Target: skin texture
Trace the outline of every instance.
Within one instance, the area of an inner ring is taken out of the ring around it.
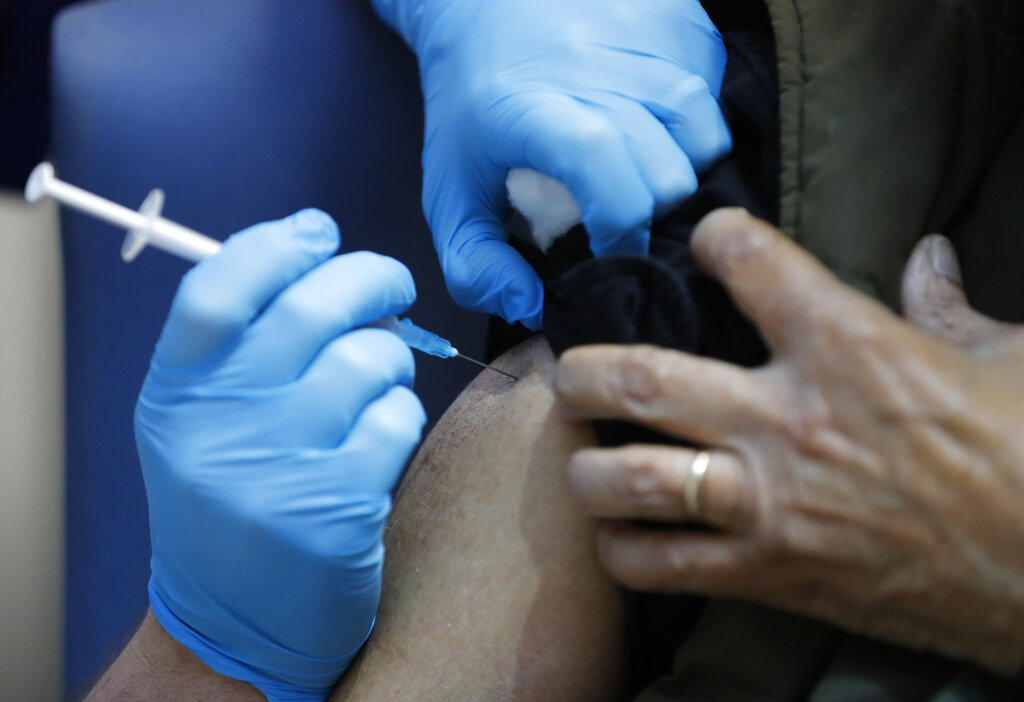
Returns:
[[[567,490],[564,465],[573,451],[594,441],[588,423],[566,419],[556,408],[551,387],[555,361],[543,337],[536,337],[499,358],[495,365],[521,378],[518,382],[485,370],[467,387],[430,434],[413,463],[399,493],[386,536],[383,601],[371,639],[332,700],[506,700],[599,702],[618,698],[625,673],[620,589],[602,572],[595,553],[593,522],[580,511]],[[260,700],[264,697],[249,685],[216,674],[166,633],[150,613],[125,650],[92,691],[87,702],[106,700]]]
[[[223,676],[211,670],[188,650],[165,632],[151,612],[147,613],[139,629],[115,662],[104,674],[86,698],[86,702],[99,702],[110,700],[121,702],[198,702],[212,700],[220,702],[259,702],[266,699],[259,691],[246,683]]]
[[[520,382],[484,371],[451,408],[422,448],[400,492],[388,531],[383,604],[373,637],[333,699],[594,700],[617,698],[623,676],[622,618],[617,590],[597,567],[591,523],[568,498],[566,481],[585,512],[601,520],[597,541],[603,565],[614,578],[632,587],[746,599],[822,618],[854,631],[971,660],[1002,672],[1015,670],[1024,656],[1023,531],[1016,527],[1024,494],[1024,386],[1024,330],[979,316],[967,307],[949,242],[930,236],[917,248],[904,276],[905,321],[843,285],[778,232],[741,212],[727,211],[711,216],[695,233],[694,250],[705,269],[722,280],[772,345],[772,362],[753,371],[649,347],[591,347],[568,352],[559,366],[556,388],[567,410],[555,406],[551,388],[553,359],[541,339],[528,343],[498,362]],[[261,699],[256,690],[211,672],[149,619],[88,699]],[[700,487],[698,514],[685,512],[685,484],[695,450],[662,446],[594,449],[582,417],[625,417],[694,441],[711,451],[711,465]],[[633,518],[672,524],[697,518],[718,528],[717,534],[676,528],[653,532],[629,526]]]
[[[520,378],[518,382],[485,370],[456,400],[424,443],[400,489],[385,540],[387,550],[381,607],[373,635],[333,698],[337,700],[461,700],[595,701],[618,698],[623,676],[623,628],[619,588],[601,571],[595,552],[593,522],[580,511],[567,490],[564,466],[573,451],[594,441],[588,423],[566,419],[556,408],[551,387],[554,359],[542,337],[536,337],[501,357],[495,364]]]
[[[754,601],[828,620],[850,630],[976,662],[998,672],[1013,673],[1024,659],[1024,532],[1020,517],[1024,494],[1024,331],[977,316],[965,303],[951,246],[939,236],[923,240],[907,268],[904,291],[908,322],[839,282],[818,262],[770,226],[739,210],[723,210],[708,216],[695,233],[692,248],[701,266],[724,284],[773,349],[770,363],[754,371],[653,347],[584,346],[562,355],[555,388],[571,417],[628,419],[691,441],[710,452],[711,462],[699,489],[699,514],[686,514],[684,492],[695,449],[645,446],[579,450],[569,463],[570,486],[584,508],[602,521],[597,542],[604,567],[618,581],[637,589],[695,593]],[[693,518],[718,528],[711,533],[678,527],[654,531],[639,528],[632,518],[677,524]]]

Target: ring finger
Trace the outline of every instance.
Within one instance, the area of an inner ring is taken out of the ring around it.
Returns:
[[[733,531],[744,530],[753,520],[754,502],[751,498],[743,464],[736,454],[725,450],[704,451],[692,448],[646,445],[632,445],[610,449],[582,449],[573,455],[568,466],[570,489],[591,515],[601,518],[680,522],[698,521]]]

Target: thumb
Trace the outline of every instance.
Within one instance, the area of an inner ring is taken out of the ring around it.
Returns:
[[[158,344],[156,354],[164,368],[187,366],[207,359],[237,339],[279,293],[330,257],[338,248],[340,241],[337,225],[328,215],[317,210],[303,210],[285,219],[256,225],[229,237],[219,253],[200,262],[185,275],[178,289]]]
[[[471,222],[460,225],[446,245],[438,251],[448,290],[457,303],[471,310],[500,315],[509,323],[521,322],[532,329],[540,328],[543,303],[543,286],[537,273],[519,253],[493,230],[501,224],[496,222],[487,223]]]
[[[902,306],[907,320],[926,333],[961,346],[972,347],[1003,337],[1006,331],[1005,326],[975,311],[970,307],[962,286],[961,270],[951,242],[943,235],[933,234],[922,239],[916,246],[904,271],[902,282]]]
[[[543,286],[537,272],[507,241],[507,234],[498,216],[496,203],[505,193],[505,172],[498,168],[474,167],[470,175],[457,167],[439,168],[436,163],[434,168],[425,167],[423,203],[447,287],[454,300],[466,309],[499,315],[510,323],[521,322],[534,330],[540,327],[543,303]],[[437,160],[424,149],[424,163]]]

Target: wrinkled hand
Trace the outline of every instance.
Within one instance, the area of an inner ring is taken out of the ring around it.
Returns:
[[[768,225],[735,210],[710,214],[694,235],[693,250],[702,267],[720,280],[760,329],[773,352],[771,362],[756,371],[653,347],[588,346],[566,352],[559,364],[556,387],[562,401],[580,416],[628,419],[694,442],[710,451],[710,465],[698,489],[699,514],[686,513],[685,487],[695,449],[643,445],[579,451],[569,464],[571,487],[591,514],[603,519],[598,548],[607,571],[628,586],[751,600],[821,618],[854,631],[980,663],[1002,673],[1016,670],[1024,655],[1024,331],[974,314],[965,303],[951,246],[938,236],[922,241],[908,266],[904,288],[906,313],[920,330],[835,279],[824,267]],[[718,528],[712,532],[642,529],[634,520],[701,521]]]
[[[722,39],[697,0],[636,0],[628,3],[605,0],[373,0],[377,10],[418,54],[426,113],[423,204],[450,292],[459,304],[535,327],[540,326],[543,289],[535,272],[507,243],[502,218],[506,205],[505,176],[510,167],[528,167],[559,180],[575,195],[596,255],[617,252],[646,253],[652,217],[667,211],[696,190],[696,175],[731,147],[731,138],[716,101],[726,63]]]
[[[323,700],[352,659],[372,627],[378,604],[383,551],[382,534],[391,503],[389,494],[419,436],[426,417],[410,386],[414,370],[410,351],[394,334],[378,329],[353,329],[387,314],[400,314],[416,297],[412,277],[398,261],[366,252],[331,257],[339,245],[337,227],[323,212],[303,211],[288,219],[259,225],[229,238],[218,255],[203,261],[186,275],[175,298],[136,407],[136,437],[149,502],[152,549],[151,606],[162,627],[213,670],[254,685],[271,700]]]

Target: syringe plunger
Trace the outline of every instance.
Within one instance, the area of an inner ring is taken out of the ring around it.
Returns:
[[[158,189],[151,192],[141,209],[137,212],[58,179],[55,175],[53,165],[42,161],[31,173],[25,187],[25,199],[30,202],[35,202],[47,195],[61,203],[129,231],[122,250],[125,261],[131,261],[148,244],[183,258],[196,262],[219,251],[221,244],[216,240],[160,216],[164,196]]]

